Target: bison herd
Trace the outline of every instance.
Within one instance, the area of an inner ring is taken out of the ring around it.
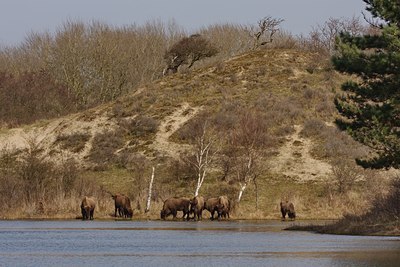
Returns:
[[[212,198],[205,200],[202,196],[197,196],[191,199],[183,197],[173,197],[168,199],[164,201],[163,207],[160,213],[160,217],[164,220],[171,214],[175,220],[178,211],[183,211],[183,216],[182,218],[187,220],[191,219],[189,214],[193,214],[193,220],[202,220],[202,216],[203,210],[207,210],[211,213],[211,218],[213,221],[216,212],[218,219],[229,217],[229,213],[231,208],[231,203],[227,196],[223,196]]]
[[[206,199],[200,196],[195,196],[194,198],[178,197],[172,197],[165,200],[160,215],[161,219],[165,220],[168,216],[172,215],[173,219],[176,219],[178,211],[184,212],[183,213],[182,219],[187,220],[193,219],[198,221],[202,220],[203,211],[206,210],[211,214],[210,220],[225,218],[229,218],[230,212],[232,207],[231,202],[227,196],[214,197]],[[114,215],[115,217],[132,218],[133,214],[133,209],[132,209],[129,197],[122,194],[111,195],[115,205]],[[95,201],[93,198],[85,196],[82,200],[81,204],[82,220],[93,220],[95,205]],[[287,201],[279,203],[282,216],[282,220],[286,220],[286,214],[290,219],[294,220],[296,216],[293,203]],[[192,218],[189,216],[193,214]]]

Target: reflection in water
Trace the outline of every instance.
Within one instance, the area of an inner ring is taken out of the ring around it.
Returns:
[[[284,227],[288,226],[288,222],[272,221],[232,221],[212,222],[208,221],[198,222],[162,221],[92,221],[88,222],[76,221],[0,221],[0,266],[75,266],[84,264],[109,266],[128,265],[151,266],[181,266],[218,265],[241,266],[245,265],[252,266],[396,266],[400,260],[400,237],[372,237],[323,235],[304,232],[282,231]]]

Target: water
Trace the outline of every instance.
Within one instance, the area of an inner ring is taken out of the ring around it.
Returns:
[[[76,266],[80,265],[99,266],[267,266],[400,266],[400,237],[374,237],[323,235],[306,232],[282,231],[291,223],[276,221],[207,221],[197,222],[163,221],[76,221],[0,221],[0,266]]]

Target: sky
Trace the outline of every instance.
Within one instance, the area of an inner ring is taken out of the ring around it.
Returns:
[[[31,33],[42,33],[46,31],[53,33],[65,22],[69,20],[89,23],[94,21],[98,21],[113,26],[124,26],[134,24],[140,25],[153,20],[160,20],[167,23],[173,19],[179,25],[190,32],[205,26],[220,23],[255,24],[259,19],[268,16],[284,19],[281,28],[296,35],[309,33],[313,26],[322,25],[328,18],[350,18],[354,16],[362,18],[362,13],[365,9],[365,3],[361,0],[229,0],[93,0],[0,0],[0,46],[12,46],[20,44]]]

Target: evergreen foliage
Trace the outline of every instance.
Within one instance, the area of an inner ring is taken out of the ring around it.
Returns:
[[[374,18],[379,20],[374,26],[379,28],[379,33],[361,36],[351,35],[347,33],[341,33],[336,42],[337,54],[333,56],[332,60],[336,70],[359,77],[354,81],[349,81],[342,85],[345,94],[336,98],[335,104],[342,117],[336,121],[340,127],[347,130],[356,140],[374,149],[376,154],[367,159],[357,159],[358,164],[364,167],[373,168],[379,168],[400,167],[400,45],[400,0],[389,1],[385,0],[363,0],[367,5],[366,10],[370,12]]]

